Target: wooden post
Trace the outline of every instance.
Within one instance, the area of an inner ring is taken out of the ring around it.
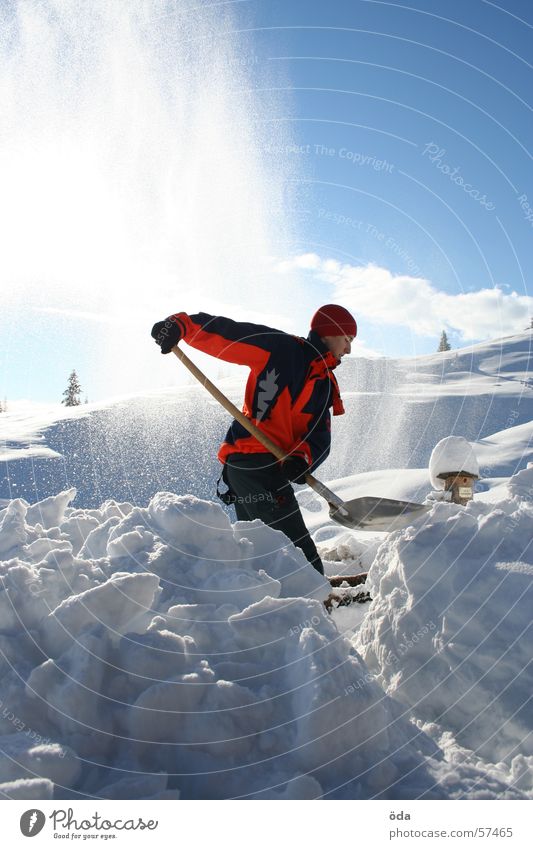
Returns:
[[[451,501],[458,504],[465,505],[473,498],[474,483],[479,477],[463,471],[442,473],[437,477],[445,481],[445,491],[451,491]]]

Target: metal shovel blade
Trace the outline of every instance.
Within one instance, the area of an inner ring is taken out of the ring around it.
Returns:
[[[343,510],[331,508],[329,514],[332,519],[348,528],[378,532],[387,532],[408,526],[412,521],[425,513],[431,508],[427,505],[423,505],[413,502],[367,496],[354,499],[343,503]],[[343,515],[345,510],[348,515]]]

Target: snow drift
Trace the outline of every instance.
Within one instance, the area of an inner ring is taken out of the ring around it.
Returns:
[[[19,498],[0,511],[0,749],[3,753],[0,792],[4,798],[375,798],[522,797],[531,792],[531,746],[528,741],[527,700],[532,681],[523,642],[531,614],[531,563],[527,558],[532,512],[529,493],[533,471],[527,470],[511,480],[507,499],[497,506],[435,504],[427,522],[395,534],[382,544],[369,573],[373,599],[357,640],[358,653],[322,606],[330,587],[283,535],[257,522],[232,524],[220,506],[189,496],[158,493],[145,508],[107,500],[99,509],[72,509],[73,489],[31,506]],[[503,763],[488,769],[494,751]],[[452,748],[446,732],[460,741]]]
[[[3,696],[0,723],[5,758],[2,790],[9,798],[27,795],[30,778],[36,796],[156,796],[217,797],[257,794],[298,798],[339,792],[338,786],[359,779],[355,794],[385,794],[406,770],[425,770],[417,748],[408,739],[418,736],[374,683],[347,695],[347,686],[365,672],[360,660],[327,615],[322,603],[330,586],[281,535],[257,522],[232,525],[219,506],[193,498],[158,492],[146,509],[108,502],[98,510],[73,510],[67,506],[76,493],[71,490],[31,507],[16,499],[1,514],[0,536],[3,555],[0,603]],[[420,778],[422,790],[432,784]]]
[[[427,730],[431,723],[433,736],[454,740],[483,759],[507,768],[522,788],[533,791],[533,737],[532,730],[533,668],[531,657],[533,594],[532,530],[533,526],[533,466],[512,477],[507,485],[507,497],[494,504],[472,501],[465,508],[451,503],[437,503],[424,527],[408,529],[391,537],[380,548],[369,574],[369,590],[375,599],[354,642],[368,666],[387,693],[407,706]]]

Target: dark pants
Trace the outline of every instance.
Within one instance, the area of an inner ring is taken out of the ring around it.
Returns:
[[[234,504],[238,520],[250,521],[258,518],[269,526],[284,533],[295,545],[301,549],[307,559],[319,573],[324,574],[323,566],[315,545],[306,527],[291,485],[281,472],[279,462],[270,454],[231,454],[224,468],[224,479],[236,499]]]

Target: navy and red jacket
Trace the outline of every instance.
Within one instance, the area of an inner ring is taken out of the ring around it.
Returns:
[[[272,328],[202,313],[192,315],[182,312],[169,317],[180,326],[182,338],[188,345],[227,362],[248,366],[251,370],[246,387],[243,411],[270,439],[288,454],[300,455],[305,459],[311,471],[326,459],[330,450],[330,406],[334,415],[344,414],[344,409],[333,369],[340,363],[326,347],[317,333],[312,330],[306,340]],[[234,419],[218,452],[219,459],[223,464],[232,453],[266,453],[266,449]]]

